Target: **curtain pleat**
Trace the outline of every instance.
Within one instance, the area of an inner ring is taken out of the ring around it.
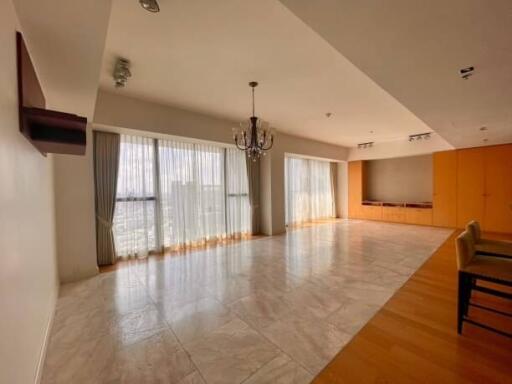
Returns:
[[[331,162],[330,165],[330,175],[331,185],[332,205],[333,215],[334,217],[338,217],[338,210],[337,189],[337,163]]]
[[[248,190],[249,202],[251,213],[251,234],[255,235],[260,233],[260,159],[253,160],[246,155],[246,163],[248,183]]]
[[[119,134],[94,131],[94,161],[96,212],[97,255],[98,265],[109,265],[115,263],[116,259],[116,252],[113,231],[113,222],[116,203],[116,194],[120,147],[120,138]]]

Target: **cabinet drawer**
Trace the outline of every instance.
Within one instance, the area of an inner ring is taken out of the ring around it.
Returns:
[[[406,208],[406,223],[412,224],[425,225],[432,225],[432,209],[422,208]]]
[[[379,206],[361,205],[361,216],[363,219],[374,220],[382,220],[382,208],[383,207]]]
[[[382,208],[382,217],[384,221],[403,223],[406,221],[406,215],[405,208],[401,207],[391,207],[387,206]]]

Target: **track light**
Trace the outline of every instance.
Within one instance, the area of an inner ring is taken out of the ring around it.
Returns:
[[[146,10],[150,12],[155,13],[159,12],[160,10],[158,3],[156,0],[139,0],[140,5]]]
[[[469,79],[474,73],[475,68],[472,66],[468,66],[470,67],[466,67],[459,70],[459,74],[461,78],[465,80]]]
[[[419,134],[409,135],[408,141],[410,142],[424,139],[425,140],[429,140],[431,137],[431,132],[427,132],[429,133],[425,133]]]
[[[358,149],[364,149],[373,147],[374,142],[365,142],[367,143],[363,143],[357,144]]]

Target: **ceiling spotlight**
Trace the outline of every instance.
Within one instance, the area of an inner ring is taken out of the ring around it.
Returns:
[[[129,60],[122,58],[118,58],[116,61],[113,73],[113,77],[115,84],[115,88],[120,88],[125,86],[127,82],[129,77],[131,77],[131,73],[129,68],[130,64]]]
[[[159,12],[160,10],[158,3],[156,0],[139,0],[140,5],[146,10],[150,12],[155,13]]]
[[[462,79],[467,80],[471,75],[472,77],[475,68],[472,66],[468,67],[466,67],[459,70],[459,73]]]
[[[489,129],[485,126],[483,126],[478,129],[481,131],[486,131]]]
[[[333,114],[330,112],[328,112],[325,114],[327,118],[330,118]]]

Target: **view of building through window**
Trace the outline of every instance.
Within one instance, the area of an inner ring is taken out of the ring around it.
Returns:
[[[250,215],[246,161],[245,154],[233,148],[226,148],[214,145],[200,144],[122,135],[114,223],[114,231],[116,251],[119,256],[144,256],[150,251],[168,248],[172,249],[235,237],[250,233]]]

